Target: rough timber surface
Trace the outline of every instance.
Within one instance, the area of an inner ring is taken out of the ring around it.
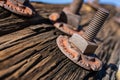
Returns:
[[[104,65],[103,69],[97,72],[89,71],[85,70],[82,68],[78,66],[71,61],[65,56],[62,53],[58,48],[56,44],[56,39],[59,35],[63,33],[54,28],[50,21],[48,20],[47,19],[49,15],[53,12],[60,12],[65,5],[52,5],[36,3],[32,3],[38,13],[38,14],[40,14],[33,18],[27,18],[16,15],[9,12],[0,8],[0,80],[114,80],[116,79],[115,75],[117,70],[118,63],[120,63],[119,61],[120,53],[120,24],[115,23],[112,18],[116,12],[115,13],[114,7],[108,6],[106,7],[111,8],[112,8],[111,16],[110,16],[105,24],[103,29],[101,30],[97,36],[96,40],[99,45],[99,46],[95,53],[103,61]],[[86,28],[90,19],[91,19],[95,12],[95,10],[86,5],[84,5],[81,11],[82,19],[81,25]]]

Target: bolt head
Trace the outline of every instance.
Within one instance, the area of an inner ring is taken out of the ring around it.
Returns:
[[[75,45],[82,53],[87,54],[93,54],[98,46],[97,45],[95,42],[92,42],[88,41],[81,36],[82,35],[77,34],[73,34],[71,38],[69,38],[69,41]]]
[[[73,14],[68,7],[65,7],[63,10],[63,15],[60,17],[65,20],[66,20],[66,23],[73,26],[75,29],[76,27],[76,31],[78,28],[81,20],[81,16],[76,14]]]

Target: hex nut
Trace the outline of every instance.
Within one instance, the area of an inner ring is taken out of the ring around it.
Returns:
[[[82,35],[77,34],[73,34],[72,37],[69,38],[69,41],[75,45],[82,53],[87,54],[93,54],[98,46],[97,45],[95,42],[92,42],[88,41],[81,36]]]
[[[73,26],[73,28],[76,28],[76,31],[79,25],[81,20],[81,16],[77,14],[74,14],[72,12],[71,13],[68,7],[66,7],[63,10],[61,17],[62,19],[65,19],[63,20],[64,22],[68,23],[69,24]],[[65,22],[64,20],[66,20]],[[67,21],[67,22],[66,22]]]

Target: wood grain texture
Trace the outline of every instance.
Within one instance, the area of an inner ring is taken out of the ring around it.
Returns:
[[[99,45],[95,53],[99,58],[103,61],[104,65],[103,69],[97,72],[89,71],[86,70],[80,67],[71,61],[65,56],[62,53],[57,46],[56,42],[56,38],[61,34],[65,34],[58,30],[54,28],[54,27],[48,19],[47,19],[49,15],[53,12],[60,12],[65,5],[52,5],[37,3],[32,3],[39,15],[34,16],[36,17],[31,18],[27,18],[16,15],[9,12],[1,8],[0,9],[0,15],[4,15],[5,16],[0,16],[0,80],[98,80],[114,80],[116,79],[115,75],[117,70],[117,66],[119,62],[120,54],[120,48],[119,50],[120,44],[120,24],[115,23],[112,18],[113,18],[115,12],[114,7],[108,6],[103,6],[108,8],[108,7],[113,9],[110,16],[104,26],[104,27],[99,33],[96,38],[96,41]],[[95,13],[94,9],[93,9],[86,5],[83,5],[83,7],[81,10],[82,20],[80,24],[82,25],[85,30],[88,23],[92,17]]]

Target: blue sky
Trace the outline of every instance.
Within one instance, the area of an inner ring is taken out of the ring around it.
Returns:
[[[74,0],[31,0],[29,1],[39,2],[43,2],[53,4],[63,4],[70,3]],[[120,7],[120,0],[100,0],[100,3],[105,4],[110,4]],[[86,2],[87,0],[84,1]]]

